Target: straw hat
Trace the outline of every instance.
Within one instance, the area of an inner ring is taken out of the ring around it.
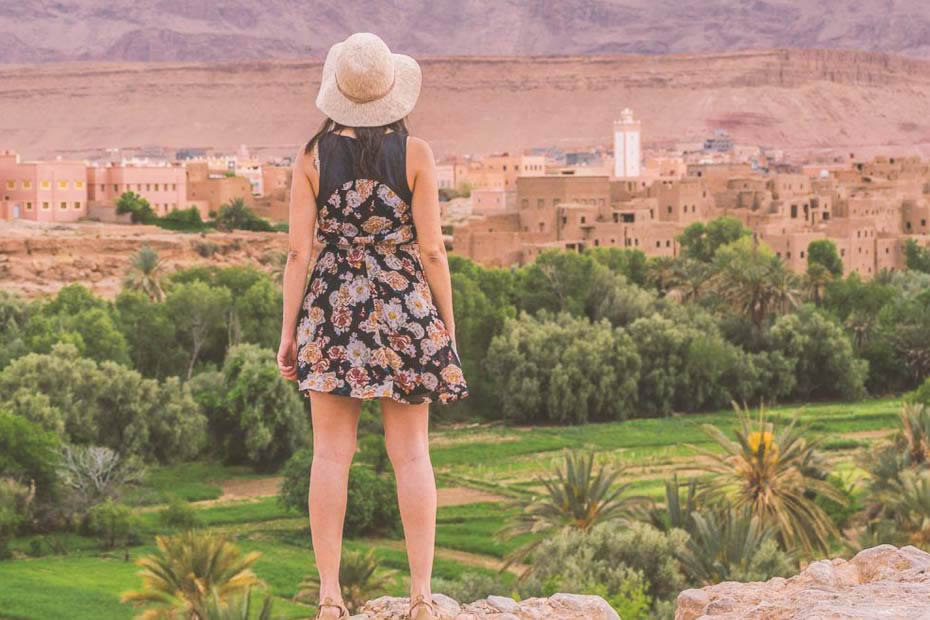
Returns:
[[[361,32],[352,35],[331,47],[324,62],[321,85],[316,101],[317,107],[331,119],[342,125],[356,127],[385,125],[401,119],[408,115],[415,106],[420,91],[422,79],[421,70],[417,62],[409,56],[391,52],[383,40],[373,33]]]

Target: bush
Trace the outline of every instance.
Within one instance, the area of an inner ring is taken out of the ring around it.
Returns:
[[[344,531],[345,536],[357,536],[394,533],[398,531],[401,525],[396,496],[396,487],[393,476],[389,474],[378,474],[365,465],[354,465],[350,468],[347,507]],[[308,514],[308,501],[310,474],[312,463],[312,448],[304,448],[296,452],[282,469],[283,480],[278,495],[278,503],[287,508],[292,508],[304,515]]]
[[[159,519],[162,525],[168,528],[189,529],[202,525],[202,520],[196,510],[192,505],[176,494],[170,493],[167,498],[167,506],[159,512]]]
[[[293,454],[296,449],[307,442],[310,434],[305,400],[294,388],[293,384],[282,377],[276,365],[274,352],[251,344],[240,344],[229,349],[221,374],[209,371],[204,378],[191,380],[192,393],[208,417],[212,445],[225,464],[251,464],[256,471],[274,471]]]
[[[605,319],[593,323],[585,318],[578,318],[564,311],[556,314],[541,309],[535,317],[523,311],[517,319],[507,319],[502,333],[492,339],[487,358],[488,372],[501,398],[501,416],[513,422],[537,422],[578,423],[627,419],[634,414],[640,359],[628,334],[621,328],[615,328]]]
[[[31,506],[35,493],[35,488],[27,486],[9,478],[0,478],[0,559],[5,559],[9,557],[10,553],[8,548],[9,542],[18,532],[20,527],[26,522],[30,514]]]
[[[114,502],[111,498],[91,508],[88,514],[87,529],[102,541],[106,549],[111,549],[121,542],[128,544],[137,537],[141,525],[138,517],[134,515],[130,507]]]
[[[487,574],[465,571],[457,579],[449,579],[438,577],[432,579],[432,590],[446,595],[464,604],[480,600],[492,595],[502,595],[509,589],[493,577]]]
[[[664,533],[645,523],[633,523],[628,527],[609,522],[592,527],[587,533],[576,530],[564,531],[543,542],[532,555],[532,568],[525,585],[520,588],[521,595],[528,596],[546,595],[546,583],[555,581],[563,591],[581,592],[599,583],[606,588],[607,598],[619,596],[637,598],[636,593],[641,582],[646,594],[652,601],[671,600],[685,587],[677,558],[687,544],[688,536],[683,530],[673,529]]]
[[[357,457],[359,462],[367,464],[373,468],[376,473],[381,473],[387,470],[390,462],[386,447],[384,435],[374,434],[370,434],[363,436],[359,442],[359,453]]]

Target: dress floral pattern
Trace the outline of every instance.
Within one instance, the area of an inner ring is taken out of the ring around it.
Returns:
[[[319,210],[316,239],[323,246],[314,265],[298,319],[297,338],[297,365],[300,390],[307,396],[314,390],[366,399],[386,397],[408,404],[437,401],[445,404],[467,397],[468,390],[459,358],[444,322],[440,319],[423,273],[410,206],[389,185],[372,179],[354,179],[340,186]]]

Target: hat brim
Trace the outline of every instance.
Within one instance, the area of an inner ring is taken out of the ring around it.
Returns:
[[[392,53],[395,70],[395,79],[393,87],[384,97],[370,102],[360,103],[350,100],[340,92],[335,79],[336,62],[342,43],[337,43],[331,47],[324,62],[320,88],[316,101],[317,108],[327,116],[341,125],[356,127],[362,127],[386,125],[406,117],[414,108],[418,99],[422,82],[422,74],[418,62],[408,55]]]

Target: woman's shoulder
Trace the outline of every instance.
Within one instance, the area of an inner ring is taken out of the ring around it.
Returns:
[[[433,154],[430,144],[425,140],[419,137],[407,135],[407,148],[408,158],[414,161],[420,162],[433,161]]]

